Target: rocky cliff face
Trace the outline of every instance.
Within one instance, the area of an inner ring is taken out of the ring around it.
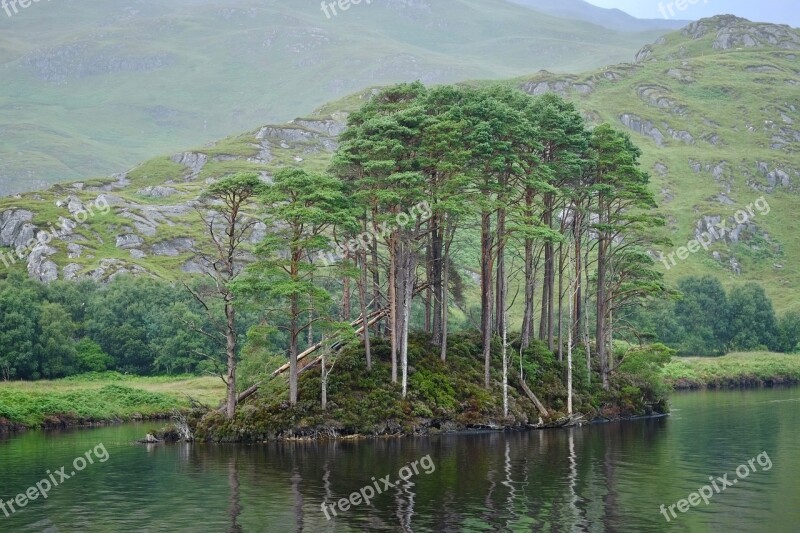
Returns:
[[[195,151],[181,153],[147,163],[124,174],[105,179],[56,186],[42,192],[16,196],[0,203],[0,246],[7,248],[0,258],[0,269],[24,266],[31,278],[46,282],[61,279],[73,280],[87,278],[103,281],[122,274],[163,274],[159,268],[165,268],[173,273],[200,273],[204,269],[195,258],[197,248],[204,246],[196,200],[203,188],[223,175],[240,170],[258,172],[265,181],[270,181],[273,169],[286,164],[318,164],[316,160],[327,161],[337,146],[336,136],[344,129],[345,114],[326,118],[298,119],[288,124],[266,126],[254,132]],[[267,227],[258,223],[250,239],[255,242],[264,236]],[[142,184],[156,179],[163,182],[156,184]]]

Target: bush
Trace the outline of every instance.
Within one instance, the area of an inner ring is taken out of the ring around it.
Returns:
[[[80,373],[93,372],[103,372],[109,368],[113,363],[112,358],[101,349],[100,345],[88,338],[84,338],[76,344],[78,370]]]

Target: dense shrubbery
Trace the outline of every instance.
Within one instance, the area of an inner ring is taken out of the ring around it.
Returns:
[[[539,413],[519,387],[520,354],[516,349],[511,350],[509,392],[509,418],[503,418],[501,387],[501,360],[499,344],[493,345],[492,392],[483,387],[483,365],[480,335],[476,332],[463,332],[452,336],[447,363],[441,363],[437,350],[424,335],[411,335],[409,395],[403,400],[400,386],[390,383],[390,346],[385,340],[375,339],[373,346],[373,370],[367,371],[363,347],[355,344],[339,352],[328,383],[328,409],[323,411],[320,404],[321,374],[319,367],[304,372],[299,379],[299,401],[295,408],[290,407],[285,385],[261,394],[258,400],[242,405],[233,421],[227,421],[220,412],[205,418],[199,425],[200,437],[224,440],[260,440],[278,438],[361,434],[370,435],[404,433],[408,434],[498,425],[521,426],[538,421]],[[626,350],[620,367],[612,376],[612,387],[608,392],[602,389],[597,368],[593,369],[591,383],[583,354],[577,351],[574,363],[574,409],[589,416],[629,416],[666,411],[665,390],[656,377],[672,352],[663,346]],[[522,353],[521,364],[526,381],[550,411],[551,420],[566,415],[566,362],[561,362],[539,341]]]
[[[678,286],[681,295],[676,301],[661,301],[634,315],[631,321],[635,328],[677,350],[679,354],[709,356],[738,351],[767,351],[793,353],[798,352],[800,337],[800,313],[790,312],[777,319],[772,304],[761,286],[752,282],[732,288],[727,295],[719,280],[706,276],[683,278]]]

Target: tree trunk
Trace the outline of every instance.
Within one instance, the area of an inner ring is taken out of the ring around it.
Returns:
[[[590,331],[590,325],[588,309],[589,309],[589,278],[590,274],[589,269],[589,245],[587,244],[585,251],[584,264],[586,287],[584,293],[584,311],[585,309],[583,320],[583,341],[586,354],[587,376],[588,383],[591,384],[592,378]]]
[[[545,263],[542,302],[542,314],[540,322],[540,329],[539,336],[540,340],[546,340],[548,344],[548,348],[552,353],[554,350],[554,297],[555,283],[554,246],[552,240],[547,239],[544,245]],[[543,220],[544,224],[550,229],[552,228],[554,198],[552,193],[547,193],[545,196]]]
[[[449,303],[449,275],[450,271],[449,258],[449,250],[444,253],[443,282],[442,307],[441,334],[441,345],[440,356],[442,362],[446,362],[447,358],[448,339]]]
[[[558,278],[558,317],[557,321],[558,335],[558,358],[559,362],[563,362],[563,299],[564,295],[563,288],[564,266],[563,245],[559,244],[558,252],[559,262],[558,269],[559,273]]]
[[[227,386],[226,416],[228,420],[234,419],[237,402],[236,381],[236,348],[235,309],[230,301],[226,301],[225,307],[226,323],[226,344],[227,366],[227,376],[226,380]],[[230,294],[226,298],[230,298]]]
[[[397,376],[397,358],[398,352],[397,319],[397,257],[396,238],[393,234],[390,238],[390,257],[389,280],[389,301],[388,303],[390,311],[389,325],[391,346],[391,375],[392,383],[396,384],[398,379]]]
[[[603,231],[598,232],[599,239],[597,265],[597,297],[596,338],[596,348],[599,362],[602,385],[605,390],[609,389],[607,352],[606,349],[608,308],[607,301],[606,286],[607,264],[607,237]]]
[[[326,364],[326,359],[324,353],[321,356],[321,407],[323,411],[327,409],[327,392],[328,374],[328,370]]]
[[[408,343],[411,303],[413,296],[413,292],[415,264],[415,255],[410,242],[405,242],[403,245],[403,272],[402,317],[401,344],[402,350],[401,354],[402,364],[402,395],[404,399],[407,395],[408,367]]]
[[[481,320],[482,348],[484,361],[485,381],[485,388],[490,390],[491,386],[490,378],[491,352],[492,318],[492,308],[493,302],[492,293],[493,269],[491,223],[491,212],[482,212],[481,243]]]
[[[495,320],[494,331],[499,334],[502,334],[503,324],[505,320],[506,296],[505,254],[506,232],[506,210],[501,208],[498,212],[496,232],[497,238],[496,265],[496,287]]]
[[[568,392],[567,413],[570,417],[573,413],[573,370],[572,366],[573,362],[573,330],[572,326],[573,316],[573,299],[575,292],[573,290],[572,273],[568,268],[568,284],[569,288],[568,301],[568,311],[570,327],[568,327],[567,351],[567,388]]]
[[[445,215],[445,227],[443,231],[444,239],[444,246],[442,264],[443,277],[442,284],[442,308],[441,331],[441,358],[442,362],[446,362],[447,358],[448,338],[449,308],[449,289],[450,267],[450,249],[454,235],[455,229],[455,224],[450,220],[448,215]]]
[[[502,357],[503,403],[504,417],[508,418],[508,359],[507,355],[508,351],[507,332],[507,321],[505,316],[506,314],[505,310],[501,311],[505,318],[501,321],[502,351]]]
[[[351,281],[349,275],[345,275],[343,279],[342,309],[342,320],[346,322],[350,321],[351,313]],[[346,267],[350,266],[351,253],[349,249],[345,251],[344,263]]]
[[[440,218],[437,216],[431,219],[432,229],[432,252],[431,256],[432,264],[432,279],[431,279],[433,303],[433,315],[432,319],[433,337],[433,342],[434,346],[440,346],[442,342],[442,329],[443,315],[446,311],[443,308],[443,294],[448,289],[444,286],[443,275],[443,248],[444,230]]]
[[[583,223],[583,215],[579,214],[577,208],[575,211],[573,235],[574,237],[574,255],[575,261],[574,274],[574,278],[576,286],[574,298],[574,319],[571,320],[571,326],[573,329],[573,339],[581,339],[580,331],[583,314],[582,293],[583,295],[582,270],[583,272],[582,255]]]
[[[521,332],[520,350],[526,350],[530,345],[533,327],[534,287],[534,279],[535,273],[533,265],[533,240],[526,238],[524,245],[525,249],[524,300],[523,320]]]
[[[378,243],[377,238],[373,236],[371,251],[371,264],[373,288],[373,304],[372,311],[379,310],[382,306],[380,286],[380,273],[378,263]],[[376,329],[379,335],[386,332],[379,324]]]
[[[290,319],[289,342],[290,374],[290,406],[296,406],[298,398],[298,337],[299,333],[298,326],[298,321],[300,312],[299,307],[299,295],[293,293],[290,298]],[[292,252],[290,270],[291,280],[296,281],[299,276],[299,269],[300,253],[294,249]]]
[[[432,324],[432,316],[431,316],[434,297],[433,274],[433,250],[432,236],[429,232],[426,239],[425,256],[425,262],[426,277],[428,281],[423,304],[424,310],[424,330],[426,334],[433,335]]]
[[[368,279],[367,276],[367,251],[363,249],[361,256],[361,268],[358,286],[359,294],[360,310],[363,321],[363,334],[366,362],[368,372],[372,368],[371,345],[370,340],[370,334],[368,324],[368,317],[366,295]]]

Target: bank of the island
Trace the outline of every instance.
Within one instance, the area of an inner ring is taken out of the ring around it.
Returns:
[[[218,378],[208,377],[143,377],[124,375],[114,372],[106,372],[71,377],[55,381],[11,382],[0,382],[0,432],[34,428],[57,428],[99,425],[137,420],[159,420],[168,418],[176,411],[189,410],[193,401],[214,404],[224,395],[224,386]]]
[[[538,341],[521,353],[512,345],[508,351],[508,415],[504,416],[501,345],[493,345],[490,389],[485,388],[481,343],[478,334],[464,333],[450,337],[446,363],[441,361],[438,348],[423,336],[412,336],[409,345],[408,393],[403,399],[401,385],[392,383],[390,345],[380,339],[373,343],[373,367],[368,371],[363,346],[344,348],[338,355],[328,378],[326,409],[321,404],[322,373],[319,364],[300,375],[298,405],[289,406],[285,389],[266,392],[240,406],[234,419],[228,421],[222,412],[209,413],[197,424],[195,436],[201,440],[229,442],[258,442],[289,439],[340,438],[418,435],[481,429],[526,428],[557,425],[567,420],[566,364]],[[631,349],[614,374],[609,390],[604,390],[593,371],[590,381],[582,352],[574,350],[573,412],[582,415],[581,421],[618,419],[666,413],[668,389],[661,378],[661,368],[669,357],[669,350],[660,345],[643,349]],[[520,381],[520,366],[524,381]]]

